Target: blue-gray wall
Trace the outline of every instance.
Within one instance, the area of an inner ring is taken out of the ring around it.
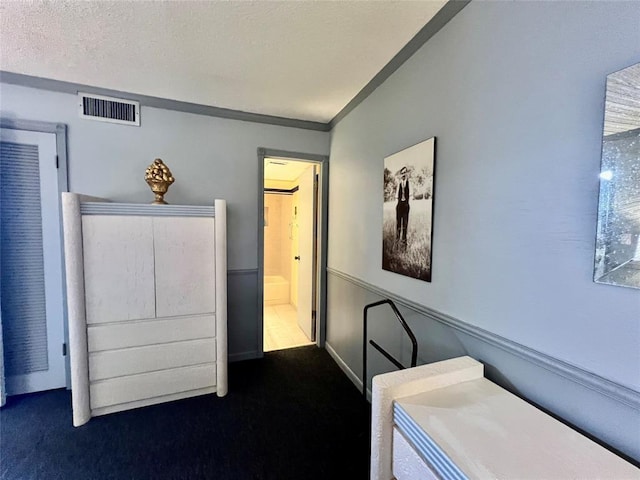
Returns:
[[[596,284],[592,281],[606,74],[640,61],[640,2],[488,2],[472,1],[370,96],[335,126],[332,132],[329,222],[329,283],[327,345],[355,383],[361,382],[362,306],[389,293],[409,307],[404,309],[419,339],[421,362],[469,354],[484,362],[492,378],[626,454],[640,459],[640,290]],[[382,178],[384,157],[433,136],[437,137],[432,283],[426,283],[382,270]],[[406,343],[400,348],[401,331],[376,325],[375,337],[406,358]],[[370,370],[378,371],[384,363],[371,352]]]
[[[162,158],[177,179],[164,198],[171,204],[211,204],[214,198],[226,199],[228,208],[229,324],[229,351],[232,360],[263,355],[258,349],[258,289],[257,268],[258,160],[257,151],[258,147],[326,155],[329,151],[329,133],[212,117],[141,106],[141,127],[117,125],[79,118],[77,111],[77,97],[74,95],[0,83],[0,114],[3,119],[18,119],[65,123],[68,127],[68,171],[70,191],[106,198],[116,201],[150,203],[154,197],[144,181],[145,168],[157,157]]]
[[[607,74],[640,60],[640,4],[631,2],[475,2],[466,7],[378,89],[334,127],[331,140],[328,314],[327,347],[356,384],[361,380],[362,306],[383,297],[394,297],[419,337],[421,363],[468,354],[486,364],[488,376],[628,455],[640,460],[640,297],[637,290],[594,284],[592,277],[605,80]],[[111,125],[78,119],[74,95],[0,84],[1,116],[68,124],[70,190],[124,201],[147,202],[152,198],[141,176],[154,157],[163,157],[177,177],[166,198],[171,203],[208,203],[216,196],[229,202],[229,324],[231,359],[257,355],[257,147],[321,154],[329,153],[329,136],[325,133],[215,118],[142,107],[142,128]],[[382,168],[384,157],[432,136],[438,138],[432,284],[406,278],[381,270]],[[372,336],[406,361],[407,347],[398,328],[386,326],[384,310],[372,313]],[[386,368],[386,362],[371,353],[370,373]]]

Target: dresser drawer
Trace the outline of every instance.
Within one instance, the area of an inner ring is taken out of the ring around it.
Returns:
[[[415,450],[395,426],[393,429],[393,445],[392,468],[394,477],[398,480],[414,480],[418,479],[425,480],[440,480],[440,478],[429,465]]]

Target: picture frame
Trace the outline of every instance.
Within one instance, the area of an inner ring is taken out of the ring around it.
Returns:
[[[417,144],[390,155],[384,158],[383,191],[382,269],[387,271],[428,282],[432,281],[432,253],[433,209],[436,145],[436,137],[431,137]]]

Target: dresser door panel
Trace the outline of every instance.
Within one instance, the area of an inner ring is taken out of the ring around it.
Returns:
[[[213,218],[197,217],[157,217],[153,219],[156,279],[156,308],[158,317],[165,317],[215,312],[215,275],[214,222]]]
[[[152,218],[148,217],[95,215],[82,216],[85,293],[87,324],[92,324],[150,318],[155,317],[155,296]]]

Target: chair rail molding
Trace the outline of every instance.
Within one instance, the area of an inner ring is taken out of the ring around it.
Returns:
[[[571,364],[478,327],[472,325],[448,315],[400,296],[336,269],[329,267],[327,269],[329,274],[358,286],[382,297],[391,299],[396,303],[415,312],[500,349],[560,376],[635,409],[640,411],[640,392],[631,389]]]

